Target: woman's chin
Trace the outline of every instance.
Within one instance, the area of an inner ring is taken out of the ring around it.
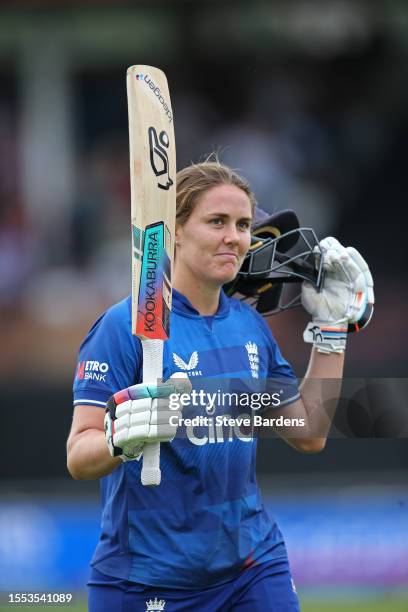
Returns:
[[[234,271],[228,272],[224,271],[223,273],[219,275],[218,281],[220,285],[223,285],[234,280],[236,277],[238,271],[235,269]]]
[[[224,266],[220,269],[216,270],[212,270],[210,274],[206,275],[202,278],[210,284],[214,285],[218,285],[220,287],[225,284],[234,280],[239,270],[238,270],[236,265],[230,265],[228,266]]]

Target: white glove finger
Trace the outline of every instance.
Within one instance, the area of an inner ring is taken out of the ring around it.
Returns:
[[[116,420],[120,419],[122,417],[131,413],[132,409],[132,402],[131,400],[127,400],[117,405],[115,411]]]
[[[115,412],[117,418],[119,418],[123,415],[128,414],[133,414],[146,412],[151,410],[152,399],[149,397],[141,399],[135,400],[129,400],[118,405]]]
[[[324,268],[327,274],[331,274],[331,277],[343,282],[353,287],[353,290],[357,291],[364,290],[365,286],[364,277],[360,269],[350,256],[346,249],[338,243],[338,248],[331,248],[325,253],[324,260]]]
[[[127,430],[129,428],[130,422],[130,414],[125,414],[113,421],[114,429],[115,433],[116,433]]]
[[[339,263],[345,262],[349,257],[345,249],[339,250],[331,248],[324,252],[323,261],[323,266],[326,271],[333,270],[335,266]]]
[[[141,424],[130,427],[127,431],[127,438],[126,442],[130,444],[134,443],[138,443],[148,438],[150,430],[150,424],[145,422]]]
[[[315,264],[316,268],[319,268],[321,253],[323,257],[323,269],[328,272],[334,269],[333,266],[335,261],[337,262],[342,257],[347,258],[347,251],[336,238],[330,236],[323,239],[319,242],[319,247],[314,247],[315,259]]]
[[[115,433],[119,433],[127,430],[131,427],[149,425],[151,417],[151,411],[147,409],[147,411],[135,413],[136,414],[125,414],[118,418],[114,422],[114,429]]]
[[[346,253],[346,257],[342,256],[337,265],[341,266],[342,271],[352,285],[354,291],[364,291],[366,285],[364,275],[358,266],[352,258]]]
[[[332,267],[332,258],[331,251],[327,251],[323,253],[323,268],[326,272],[330,270]]]
[[[113,444],[118,447],[121,448],[127,443],[127,436],[128,430],[127,428],[123,430],[118,432],[115,432],[113,436],[112,435]]]
[[[329,250],[324,253],[323,258],[323,267],[326,273],[334,270],[334,266],[338,261],[338,256],[336,252],[332,250]]]
[[[349,255],[358,266],[364,274],[368,273],[366,277],[368,281],[369,280],[368,284],[373,286],[373,279],[371,274],[367,263],[359,252],[353,247],[347,247],[347,251]]]
[[[147,410],[143,412],[138,412],[130,415],[129,424],[130,427],[141,425],[146,423],[148,424],[151,420],[151,410]]]
[[[326,237],[319,242],[319,246],[315,246],[314,248],[315,262],[315,266],[317,270],[320,265],[320,259],[323,258],[323,268],[327,270],[330,266],[330,256],[328,256],[328,252],[331,250],[331,246],[333,242],[337,242],[335,238],[331,237]]]
[[[331,249],[332,245],[334,245],[338,242],[334,237],[328,236],[321,240],[319,243],[320,246],[323,251],[327,251],[327,250]]]
[[[368,266],[366,262],[359,252],[355,248],[351,247],[347,247],[347,250],[350,256],[353,260],[358,266],[361,270],[363,274],[366,287],[367,297],[368,302],[374,304],[374,293],[373,288],[374,284],[372,276]]]
[[[341,254],[345,252],[345,247],[335,238],[330,236],[321,240],[319,244],[323,252],[329,251],[330,250],[335,251]]]

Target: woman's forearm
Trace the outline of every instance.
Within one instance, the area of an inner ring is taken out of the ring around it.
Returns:
[[[88,429],[68,439],[67,448],[67,464],[68,470],[73,478],[81,480],[90,480],[100,478],[109,474],[122,463],[121,457],[112,457],[109,452],[104,432],[96,429]]]
[[[344,366],[344,353],[339,354],[335,353],[326,354],[320,353],[313,347],[307,371],[300,387],[301,396],[308,419],[309,427],[309,431],[313,436],[320,437],[327,437],[337,406],[341,391],[342,381]]]

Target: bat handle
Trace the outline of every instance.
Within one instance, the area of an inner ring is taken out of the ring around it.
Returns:
[[[143,452],[143,461],[141,475],[141,483],[145,486],[155,486],[159,485],[161,481],[160,458],[160,442],[152,442],[144,445]],[[175,382],[178,393],[190,393],[192,388],[190,380],[185,372],[177,372],[172,375],[171,379],[176,380]]]
[[[160,442],[154,442],[145,444],[143,451],[143,461],[141,475],[141,481],[144,486],[155,486],[159,485],[161,481],[160,458]]]
[[[161,380],[163,373],[163,340],[146,340],[142,342],[143,358],[143,382],[148,382]],[[159,485],[161,481],[160,458],[160,442],[152,442],[144,445],[143,451],[141,475],[141,483],[145,486],[155,486]]]

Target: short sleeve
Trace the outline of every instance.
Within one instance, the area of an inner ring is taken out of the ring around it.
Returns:
[[[267,392],[272,396],[279,397],[279,403],[278,400],[274,406],[278,409],[285,405],[289,405],[299,399],[300,395],[298,381],[292,367],[283,356],[270,329],[261,315],[254,311],[254,313],[267,339],[268,364],[267,375]]]
[[[108,398],[117,391],[142,381],[141,380],[142,352],[140,340],[131,335],[131,325],[130,304],[129,299],[116,304],[97,320],[88,333],[80,348],[73,387],[74,405],[87,404],[104,407]]]

